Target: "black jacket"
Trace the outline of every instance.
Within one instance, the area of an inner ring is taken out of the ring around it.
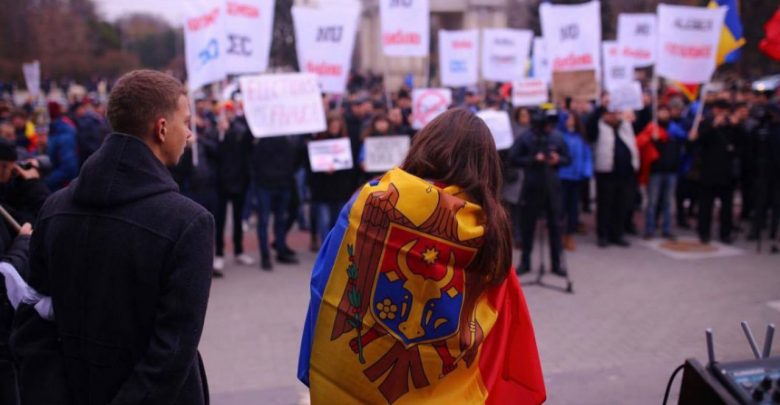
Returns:
[[[736,140],[734,135],[735,129],[729,124],[727,124],[715,127],[710,119],[702,122],[699,132],[700,133],[698,141],[701,161],[701,175],[700,179],[702,184],[709,185],[726,186],[733,185],[737,173],[736,164],[737,149],[736,148]]]
[[[296,169],[300,163],[300,154],[295,142],[286,136],[279,136],[277,137],[261,138],[254,141],[252,152],[252,178],[256,186],[261,188],[280,189],[288,189],[292,187],[294,179],[294,174]]]
[[[250,178],[250,163],[253,137],[244,118],[240,117],[232,121],[230,125],[218,147],[218,154],[217,165],[218,169],[217,184],[221,191],[228,194],[242,194],[246,192]]]
[[[513,166],[524,168],[524,176],[523,191],[528,192],[536,192],[541,189],[545,189],[551,193],[556,192],[559,187],[558,168],[571,164],[571,156],[562,135],[557,131],[553,131],[549,134],[543,136],[532,130],[518,137],[510,151],[510,160]],[[552,152],[558,153],[560,159],[556,167],[550,167],[548,163],[536,161],[536,154],[541,153],[549,157]]]
[[[39,211],[50,194],[49,190],[45,183],[40,179],[25,180],[17,176],[8,183],[0,185],[0,201],[2,204],[16,220],[19,224],[30,223],[34,223]]]
[[[54,194],[42,208],[30,245],[31,286],[41,293],[52,297],[62,361],[70,403],[76,405],[109,404],[204,404],[208,402],[207,386],[197,349],[204,321],[210,285],[214,235],[213,217],[203,208],[180,194],[170,174],[143,142],[132,136],[112,133],[98,151],[85,163],[80,177],[68,187]],[[35,339],[17,342],[20,351],[39,342]]]

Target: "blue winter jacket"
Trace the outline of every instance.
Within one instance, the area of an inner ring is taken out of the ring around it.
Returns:
[[[76,130],[73,125],[60,118],[53,121],[50,126],[50,130],[48,138],[48,154],[52,164],[52,171],[44,180],[48,187],[53,191],[63,188],[73,179],[78,176],[79,164],[76,143]]]
[[[591,178],[593,174],[593,163],[592,152],[589,145],[585,141],[581,134],[568,131],[565,125],[568,115],[564,112],[560,118],[558,129],[563,133],[563,137],[568,147],[571,157],[571,164],[560,168],[559,171],[559,176],[561,180],[578,181]]]

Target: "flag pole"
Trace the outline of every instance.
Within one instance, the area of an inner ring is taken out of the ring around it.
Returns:
[[[652,135],[654,140],[659,138],[658,119],[659,95],[659,78],[655,66],[653,66],[653,73],[651,81],[652,103],[652,111],[653,133]]]
[[[197,167],[199,162],[198,154],[197,129],[196,118],[197,116],[195,94],[191,92],[190,101],[191,115],[190,124],[190,128],[193,135],[192,140],[192,145],[191,149],[193,166]]]

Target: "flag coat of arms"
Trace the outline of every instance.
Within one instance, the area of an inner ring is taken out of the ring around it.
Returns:
[[[465,404],[536,404],[544,402],[546,396],[531,320],[516,276],[512,273],[499,285],[476,293],[474,276],[465,270],[472,263],[482,243],[482,209],[456,187],[431,183],[396,168],[362,188],[344,208],[336,225],[324,243],[313,269],[310,300],[299,361],[299,379],[310,387],[312,404],[416,404],[420,403]]]

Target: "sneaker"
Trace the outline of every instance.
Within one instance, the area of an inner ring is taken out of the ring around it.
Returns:
[[[671,233],[665,233],[661,236],[665,239],[672,242],[675,242],[677,239],[676,235],[675,235]]]
[[[250,266],[255,264],[255,263],[254,259],[250,256],[246,254],[243,253],[238,255],[235,258],[236,263],[241,264],[239,265]]]
[[[629,242],[624,238],[621,238],[611,241],[611,243],[617,246],[627,248],[631,246],[630,242]]]
[[[224,258],[221,256],[215,256],[214,260],[213,261],[213,269],[216,271],[220,271],[224,269]]]
[[[603,238],[598,238],[598,240],[597,244],[599,248],[607,248],[609,245],[607,239]]]
[[[212,278],[223,278],[224,276],[223,272],[222,272],[218,270],[213,270],[212,273]]]
[[[576,244],[572,236],[570,235],[565,235],[563,239],[563,245],[565,250],[570,251],[575,251],[576,249]]]
[[[261,260],[261,269],[265,271],[271,271],[272,269],[272,264],[270,258],[266,257],[263,257]]]
[[[519,276],[526,274],[530,272],[530,268],[529,267],[525,267],[521,266],[517,268],[516,273]]]

